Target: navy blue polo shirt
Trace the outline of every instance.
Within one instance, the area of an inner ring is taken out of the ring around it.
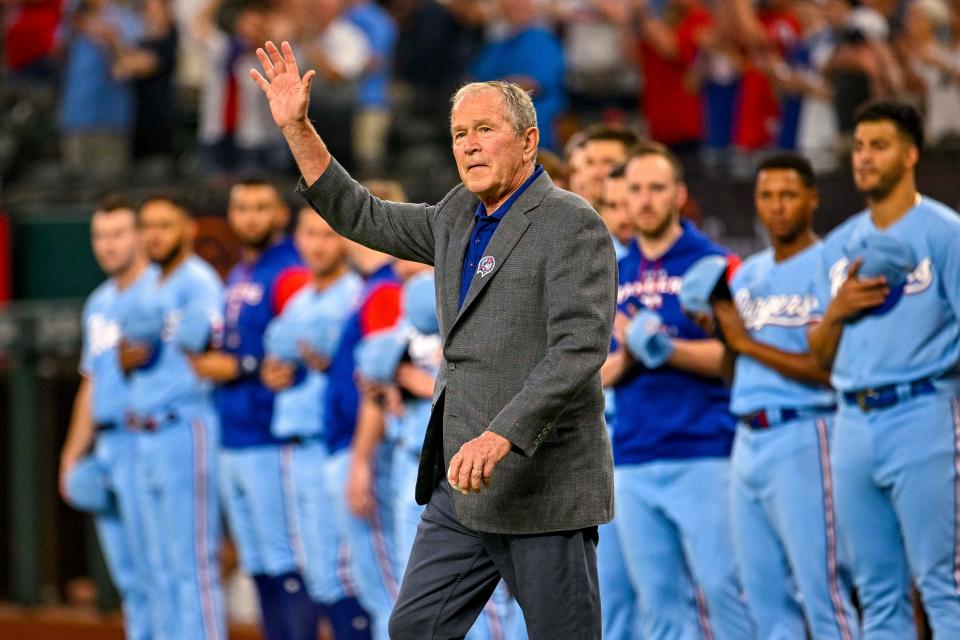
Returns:
[[[484,253],[497,228],[498,224],[508,212],[511,207],[523,193],[543,172],[543,165],[536,165],[534,173],[492,214],[487,215],[485,205],[481,202],[478,206],[475,213],[475,223],[465,257],[462,269],[459,304],[458,308],[462,307],[479,264],[484,257]]]

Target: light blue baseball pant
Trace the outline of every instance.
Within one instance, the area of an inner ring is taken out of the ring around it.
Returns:
[[[734,547],[743,585],[761,640],[786,640],[805,637],[804,617],[814,639],[856,640],[860,636],[857,618],[850,599],[851,586],[844,568],[848,565],[838,539],[834,502],[834,485],[830,464],[830,443],[834,417],[825,416],[793,420],[762,430],[752,430],[742,425],[738,428],[731,460],[731,501]]]
[[[597,548],[597,561],[601,603],[603,638],[607,640],[630,640],[642,638],[642,629],[639,616],[637,596],[631,583],[624,558],[615,520],[599,526],[599,542]]]
[[[138,434],[137,445],[140,501],[143,517],[148,560],[151,573],[151,590],[156,594],[150,601],[162,603],[155,610],[155,638],[175,640],[225,640],[226,634],[220,578],[219,554],[221,538],[219,507],[216,483],[216,451],[218,439],[218,424],[212,409],[202,408],[179,413],[175,421],[164,425],[154,432]]]
[[[396,569],[393,534],[394,530],[392,478],[392,445],[381,442],[375,455],[374,470],[374,488],[376,507],[370,519],[359,518],[350,510],[346,497],[346,486],[351,462],[352,450],[345,449],[330,455],[327,467],[327,485],[330,489],[334,518],[340,537],[346,544],[349,551],[350,574],[356,586],[358,601],[371,617],[373,640],[389,640],[388,628],[389,618],[399,590],[399,579]]]
[[[669,640],[704,637],[719,640],[748,640],[754,637],[754,627],[739,583],[734,557],[729,518],[729,463],[727,459],[704,458],[688,460],[668,460],[615,467],[616,521],[629,576],[639,598],[640,613],[646,640]]]
[[[394,510],[396,528],[395,535],[397,554],[397,576],[404,574],[423,511],[427,507],[416,504],[415,491],[419,465],[419,453],[416,449],[402,446],[396,446],[393,467],[394,479],[393,483],[396,500]],[[526,637],[526,629],[518,606],[507,590],[505,583],[501,581],[474,625],[466,636],[466,640],[519,640]]]
[[[325,445],[318,439],[291,448],[293,480],[293,510],[300,546],[296,549],[299,563],[312,600],[330,605],[356,593],[349,571],[347,549],[341,542],[337,528],[333,523],[333,499],[327,484],[328,453]]]
[[[290,446],[272,444],[238,449],[219,449],[219,471],[220,495],[229,528],[237,548],[241,567],[250,575],[278,576],[298,570],[293,547],[297,544],[292,514],[288,508],[292,500],[290,493],[293,485],[292,471],[289,459],[284,463],[283,450]]]
[[[143,522],[138,501],[139,497],[136,487],[136,435],[118,426],[97,435],[94,453],[106,470],[117,502],[117,512],[104,515],[95,515],[94,521],[101,548],[112,579],[122,600],[125,636],[128,640],[144,640],[152,637],[153,621],[149,597],[150,573],[144,541]]]
[[[848,540],[854,578],[863,610],[863,635],[866,640],[890,640],[915,637],[910,594],[911,578],[917,584],[935,638],[960,638],[960,475],[960,410],[955,386],[938,383],[939,392],[907,400],[888,408],[868,411],[844,404],[838,413],[832,458],[835,481],[837,515],[841,534]]]

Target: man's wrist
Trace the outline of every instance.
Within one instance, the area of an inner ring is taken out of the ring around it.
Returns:
[[[304,119],[295,121],[288,123],[281,128],[282,133],[287,140],[294,139],[313,134],[314,130],[312,125],[308,119],[304,118]]]

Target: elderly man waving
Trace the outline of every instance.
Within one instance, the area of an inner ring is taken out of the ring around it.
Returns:
[[[556,187],[535,160],[539,135],[530,96],[514,85],[501,82],[469,84],[454,95],[451,116],[452,147],[462,181],[435,206],[393,203],[375,198],[336,163],[306,117],[312,69],[301,76],[291,47],[269,43],[257,53],[265,73],[250,72],[267,97],[276,124],[281,128],[302,173],[301,195],[342,235],[386,253],[436,266],[437,308],[444,348],[431,417],[421,457],[416,499],[426,507],[389,626],[392,639],[463,638],[502,576],[521,605],[531,639],[600,638],[600,609],[596,570],[597,525],[613,518],[611,449],[604,421],[599,369],[607,354],[615,309],[616,269],[613,246],[602,221],[584,200]]]

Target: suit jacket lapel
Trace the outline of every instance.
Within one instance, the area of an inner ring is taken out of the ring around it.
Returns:
[[[483,257],[493,257],[493,268],[483,275],[475,273],[463,304],[458,312],[460,277],[445,278],[449,288],[446,297],[454,314],[447,316],[454,318],[447,333],[448,337],[459,320],[479,295],[489,281],[493,279],[528,227],[530,222],[526,214],[537,207],[552,187],[553,183],[548,174],[543,173],[520,196],[498,225],[497,229],[486,250]],[[446,267],[455,269],[458,274],[462,273],[462,267],[473,225],[467,227],[465,237],[453,261]]]
[[[467,295],[454,323],[462,316],[483,289],[495,276],[508,256],[527,229],[530,223],[526,216],[519,211],[511,211],[500,221],[494,234],[484,253],[484,260],[488,257],[493,259],[492,269],[483,273],[478,272],[474,274]]]
[[[463,236],[458,244],[451,243],[451,248],[445,268],[455,274],[451,277],[443,278],[445,292],[443,303],[445,307],[445,317],[449,319],[450,329],[458,316],[458,306],[463,265],[474,226],[474,207],[469,214],[468,223],[464,226]]]

